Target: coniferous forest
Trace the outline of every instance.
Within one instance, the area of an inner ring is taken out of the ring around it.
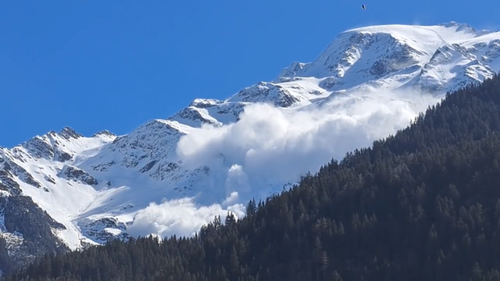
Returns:
[[[174,237],[161,241],[154,238],[138,238],[123,242],[113,241],[106,245],[72,253],[46,256],[22,271],[4,280],[229,280],[233,281],[294,280],[500,280],[500,77],[496,76],[479,85],[470,86],[451,94],[440,104],[429,108],[425,114],[421,114],[409,127],[386,139],[374,142],[372,147],[349,152],[341,162],[333,160],[321,168],[316,174],[304,176],[299,185],[261,202],[249,201],[247,217],[238,221],[230,216],[223,222],[218,217],[193,238]]]

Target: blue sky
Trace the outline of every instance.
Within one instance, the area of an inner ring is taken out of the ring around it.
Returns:
[[[3,119],[0,123],[0,146],[11,147],[37,135],[68,126],[87,136],[106,128],[116,134],[125,134],[152,118],[166,118],[186,106],[196,97],[225,99],[245,87],[261,81],[269,81],[293,61],[311,61],[341,32],[347,29],[367,25],[396,23],[409,24],[433,24],[452,21],[467,23],[478,29],[500,29],[496,21],[499,5],[491,1],[429,1],[372,0],[367,2],[325,0],[223,0],[142,1],[114,0],[98,1],[64,0],[36,1],[0,1],[0,35],[3,40],[0,46],[0,101]],[[369,8],[363,11],[360,7],[364,2]]]

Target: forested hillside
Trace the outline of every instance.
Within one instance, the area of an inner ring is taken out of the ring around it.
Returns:
[[[500,76],[476,86],[471,86],[450,95],[440,104],[429,109],[408,128],[385,140],[375,142],[373,147],[349,153],[341,162],[333,161],[323,167],[317,174],[304,177],[299,186],[260,203],[250,202],[247,217],[237,222],[230,216],[223,225],[218,219],[203,229],[197,237],[190,239],[174,237],[163,241],[151,238],[134,239],[127,242],[112,242],[105,246],[91,248],[82,252],[46,257],[17,275],[4,280],[56,280],[106,280],[396,280],[500,280]]]

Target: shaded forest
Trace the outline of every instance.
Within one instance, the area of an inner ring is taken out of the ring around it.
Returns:
[[[353,151],[340,161],[333,160],[321,168],[316,174],[304,176],[299,185],[261,202],[249,201],[246,218],[237,221],[229,215],[223,223],[218,217],[192,238],[173,237],[161,241],[152,237],[109,242],[106,246],[92,247],[84,251],[55,255],[47,255],[20,272],[3,280],[89,280],[234,280],[238,281],[291,280],[500,280],[500,76],[478,85],[470,86],[448,95],[444,101],[421,114],[409,127],[386,139],[374,142],[372,147]]]

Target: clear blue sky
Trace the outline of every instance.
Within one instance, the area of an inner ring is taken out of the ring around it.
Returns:
[[[366,25],[396,23],[419,24],[433,24],[452,21],[467,23],[478,29],[497,29],[498,10],[500,3],[493,1],[429,1],[373,0],[366,2],[327,0],[149,0],[145,1],[111,0],[52,0],[45,0],[0,1],[0,99],[2,119],[0,123],[0,146],[11,147],[34,136],[69,126],[86,136],[105,129],[117,134],[124,134],[152,118],[166,118],[186,106],[195,98],[226,98],[246,86],[275,78],[282,68],[296,60],[306,62],[312,60],[343,30]],[[363,11],[360,6],[364,3],[369,7]]]

